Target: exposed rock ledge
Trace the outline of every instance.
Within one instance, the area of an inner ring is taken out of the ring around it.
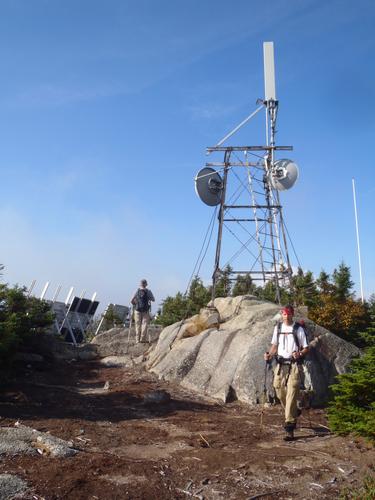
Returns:
[[[279,307],[274,304],[262,302],[251,296],[230,298],[217,298],[214,303],[217,312],[207,309],[186,321],[173,324],[163,330],[155,347],[150,353],[147,365],[148,369],[163,379],[177,381],[184,387],[226,402],[234,398],[252,405],[259,402],[263,391],[265,367],[263,354],[270,344],[273,328],[279,317]],[[334,382],[335,375],[346,371],[347,366],[353,357],[360,354],[359,349],[304,317],[305,322],[312,348],[305,365],[305,385],[312,390],[311,404],[318,405],[325,403],[328,398],[328,386]],[[267,393],[270,400],[274,397],[271,372],[267,377]],[[302,318],[301,311],[297,311],[296,319]]]

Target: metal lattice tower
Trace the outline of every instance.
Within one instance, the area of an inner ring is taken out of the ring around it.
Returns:
[[[276,154],[280,151],[292,151],[292,146],[279,146],[275,144],[275,132],[278,104],[276,97],[274,77],[273,42],[265,42],[264,47],[265,75],[265,100],[260,101],[260,106],[247,118],[215,146],[207,148],[207,153],[211,155],[210,160],[220,155],[219,161],[206,162],[206,170],[202,170],[196,178],[196,182],[207,183],[206,191],[216,190],[218,197],[218,203],[209,203],[201,196],[205,203],[219,205],[216,251],[213,277],[212,298],[215,298],[217,281],[230,266],[230,276],[247,275],[264,285],[271,280],[275,284],[276,298],[280,303],[280,288],[291,284],[292,269],[289,257],[286,233],[279,191],[289,189],[298,177],[297,166],[288,160],[276,160]],[[256,114],[261,110],[265,110],[266,124],[266,144],[259,146],[223,146],[224,142]],[[217,176],[214,187],[208,173],[200,174],[211,170]],[[219,174],[220,186],[217,180]]]

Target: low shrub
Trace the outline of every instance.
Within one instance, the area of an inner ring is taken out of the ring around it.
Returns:
[[[331,429],[338,434],[344,435],[351,433],[361,436],[375,443],[375,347],[372,346],[367,348],[363,356],[352,361],[348,373],[337,376],[337,383],[331,386],[334,396],[328,407],[328,418]]]
[[[32,335],[45,330],[53,321],[53,315],[48,303],[33,297],[26,297],[25,289],[17,286],[11,287],[4,284],[0,284],[0,361],[3,366],[11,361],[12,356],[17,350],[20,344]]]
[[[354,489],[350,489],[346,488],[341,492],[340,496],[340,500],[375,500],[375,476],[371,475],[364,478],[363,483],[360,487]]]

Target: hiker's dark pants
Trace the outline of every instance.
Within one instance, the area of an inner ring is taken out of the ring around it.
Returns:
[[[274,380],[273,384],[275,389],[277,398],[279,399],[285,411],[285,424],[291,424],[295,425],[297,420],[297,402],[299,395],[299,385],[300,387],[299,371],[297,363],[292,363],[290,364],[277,364],[274,371]]]

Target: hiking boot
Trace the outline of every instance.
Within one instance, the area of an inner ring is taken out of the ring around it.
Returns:
[[[290,441],[294,440],[294,434],[295,424],[291,423],[287,423],[284,428],[286,433],[284,437],[285,442],[286,441]]]
[[[292,430],[286,430],[286,433],[283,439],[285,440],[283,441],[293,441],[294,439],[294,431]]]

